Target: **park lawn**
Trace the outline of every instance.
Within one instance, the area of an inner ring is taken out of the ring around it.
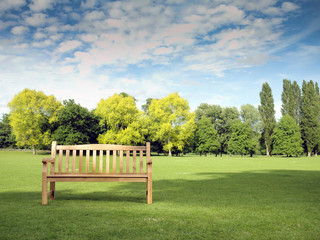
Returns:
[[[189,155],[182,157],[153,156],[153,205],[146,204],[144,183],[56,183],[56,199],[45,206],[41,206],[41,175],[42,167],[41,160],[46,154],[34,156],[29,152],[12,152],[0,151],[0,239],[201,239],[320,239],[320,158],[297,158],[275,157],[268,158],[260,156],[252,157],[226,156],[222,157]]]

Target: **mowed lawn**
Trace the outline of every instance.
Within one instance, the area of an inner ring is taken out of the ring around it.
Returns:
[[[146,205],[144,183],[56,183],[56,200],[52,201],[46,206],[41,206],[41,177],[42,165],[41,160],[46,154],[34,156],[29,152],[0,152],[0,239],[172,239],[320,239],[320,157],[309,158],[303,157],[297,158],[275,157],[268,158],[260,156],[250,157],[229,156],[219,157],[212,156],[202,157],[191,155],[180,157],[153,156],[153,205]]]

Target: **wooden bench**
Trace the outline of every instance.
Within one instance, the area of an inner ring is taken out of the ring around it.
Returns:
[[[152,160],[150,156],[150,143],[146,143],[146,146],[131,146],[100,144],[76,145],[57,145],[56,141],[52,142],[51,158],[43,158],[42,185],[42,204],[47,204],[48,194],[53,201],[55,197],[55,183],[58,182],[146,182],[146,196],[148,205],[152,203]],[[48,175],[48,166],[50,164],[50,172]],[[48,193],[48,183],[50,183],[50,190]]]

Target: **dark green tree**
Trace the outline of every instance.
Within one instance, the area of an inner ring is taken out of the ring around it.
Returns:
[[[258,132],[261,131],[261,123],[259,110],[251,104],[241,105],[240,115],[242,122],[249,124],[254,132]]]
[[[293,116],[297,124],[300,125],[301,119],[301,101],[302,99],[301,94],[301,90],[297,82],[295,80],[293,83],[293,92],[294,110],[294,116]]]
[[[242,105],[241,108],[240,114],[242,122],[246,123],[250,126],[253,131],[255,147],[255,152],[257,152],[261,151],[261,147],[260,143],[262,128],[261,119],[259,111],[257,108],[250,104],[245,104],[247,105]]]
[[[292,84],[290,80],[284,79],[283,80],[283,91],[281,96],[282,102],[282,106],[281,110],[282,116],[287,115],[288,115],[294,118],[297,124],[299,125],[300,121],[301,111],[301,91],[299,86],[295,80]]]
[[[320,109],[319,90],[318,85],[311,80],[307,83],[304,79],[302,86],[302,90],[301,113],[301,130],[308,157],[310,157],[312,152],[320,141],[319,140],[319,136],[320,132],[319,130],[320,126],[319,122],[320,116]]]
[[[228,152],[232,154],[239,154],[242,156],[248,154],[250,154],[251,157],[255,150],[255,144],[253,131],[249,124],[245,123],[242,122],[238,120],[238,121],[234,122],[231,128],[232,132],[228,143]]]
[[[217,105],[212,105],[205,103],[201,103],[196,110],[196,118],[198,121],[203,117],[201,116],[206,116],[211,122],[211,123],[216,125],[219,120],[221,120],[221,115],[223,110],[221,106]]]
[[[151,103],[154,98],[147,98],[146,100],[146,104],[142,105],[142,109],[145,113],[147,116],[148,114],[149,107]]]
[[[272,94],[272,91],[268,83],[264,83],[262,87],[262,89],[260,93],[260,104],[258,108],[260,113],[261,118],[263,127],[263,132],[266,148],[266,156],[270,156],[272,149],[273,132],[276,124],[275,118],[274,101]]]
[[[79,104],[76,104],[74,100],[64,100],[64,107],[58,114],[58,118],[55,129],[52,136],[53,140],[58,141],[59,144],[66,145],[78,144],[97,143],[97,138],[99,134],[99,118],[87,109],[83,107]]]
[[[288,115],[284,115],[277,124],[276,129],[275,127],[274,133],[273,152],[276,154],[284,154],[288,156],[297,156],[303,153],[303,149],[302,144],[303,142],[301,138],[301,134],[299,126],[296,124],[295,119]]]
[[[12,129],[10,125],[9,116],[9,114],[4,114],[2,115],[2,119],[0,122],[0,148],[6,148],[10,147],[12,148],[14,147],[16,142],[15,139],[14,135],[12,133]]]
[[[222,111],[220,119],[217,121],[216,126],[219,135],[220,149],[220,153],[222,154],[223,152],[227,153],[228,151],[228,145],[232,132],[232,126],[236,121],[240,120],[240,115],[238,109],[235,107],[224,107]]]
[[[217,132],[216,130],[210,121],[206,116],[202,116],[202,117],[197,123],[196,137],[197,141],[197,149],[200,153],[200,154],[204,153],[206,156],[208,152],[209,153],[215,152],[217,156],[217,154],[219,149],[219,144]]]

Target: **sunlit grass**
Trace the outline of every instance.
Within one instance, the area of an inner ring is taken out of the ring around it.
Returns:
[[[315,157],[311,158],[259,157],[225,157],[187,155],[183,157],[163,157],[153,156],[153,204],[147,206],[145,196],[145,184],[141,183],[56,183],[56,200],[52,201],[46,206],[41,206],[41,173],[42,169],[41,158],[49,155],[34,156],[29,152],[0,152],[0,239],[320,239],[320,159]]]

